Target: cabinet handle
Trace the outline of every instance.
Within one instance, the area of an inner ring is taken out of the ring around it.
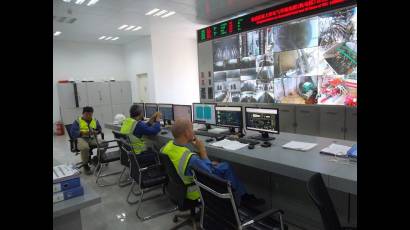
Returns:
[[[102,101],[102,98],[101,93],[102,92],[98,91],[99,95],[99,100]]]

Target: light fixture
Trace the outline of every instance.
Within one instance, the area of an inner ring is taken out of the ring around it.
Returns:
[[[70,0],[62,0],[65,2],[70,3],[72,1]]]
[[[155,9],[152,10],[146,13],[145,15],[150,15],[160,10],[160,9],[155,8]]]
[[[161,10],[161,11],[153,15],[154,16],[159,16],[167,12],[167,10]]]
[[[86,5],[89,6],[90,6],[95,4],[100,0],[90,0],[88,4]]]
[[[124,30],[127,31],[132,29],[136,26],[129,26],[129,27]]]
[[[118,38],[120,37],[116,37],[111,40],[113,41],[120,39]]]
[[[125,28],[129,26],[125,24],[117,28],[120,30],[124,29]]]
[[[58,31],[57,30],[54,34],[54,36],[58,36],[63,32]]]
[[[131,31],[136,31],[142,28],[143,27],[139,26],[135,28]]]
[[[104,39],[106,36],[102,36],[98,39],[100,40]]]
[[[74,3],[79,5],[85,2],[85,0],[75,0],[77,1]]]
[[[113,38],[110,36],[106,38],[105,39],[105,40],[109,40]]]
[[[168,17],[176,13],[173,11],[172,11],[160,17],[164,18]]]

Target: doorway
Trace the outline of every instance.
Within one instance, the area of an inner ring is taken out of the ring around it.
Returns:
[[[138,91],[138,97],[141,103],[142,102],[148,102],[149,97],[148,96],[148,74],[146,73],[141,73],[143,74],[136,74],[137,80],[138,87],[137,85]]]

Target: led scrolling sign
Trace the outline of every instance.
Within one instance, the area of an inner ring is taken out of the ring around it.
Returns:
[[[258,28],[288,20],[311,15],[330,10],[356,4],[357,0],[303,0],[301,1],[283,4],[241,17],[233,19],[208,27],[201,29],[197,31],[197,39],[198,43],[246,31]]]

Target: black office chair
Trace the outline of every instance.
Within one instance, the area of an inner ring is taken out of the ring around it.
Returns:
[[[168,155],[160,153],[159,156],[161,162],[164,167],[166,173],[168,177],[168,182],[166,185],[166,189],[167,195],[174,204],[177,205],[178,210],[182,212],[185,211],[190,210],[190,214],[180,215],[175,215],[173,219],[174,223],[178,222],[178,218],[185,218],[185,220],[180,223],[172,228],[170,229],[175,230],[187,224],[192,223],[194,230],[198,229],[197,228],[195,219],[198,218],[198,214],[195,212],[195,208],[202,204],[198,200],[194,201],[192,200],[186,199],[187,185],[185,185],[181,178],[178,174],[174,166],[168,156]],[[192,185],[196,185],[193,182]]]
[[[151,148],[138,154],[134,153],[132,145],[130,145],[130,141],[127,135],[126,141],[122,143],[122,147],[127,153],[129,159],[130,167],[130,175],[133,180],[132,185],[128,194],[127,199],[128,204],[134,204],[138,203],[136,214],[139,219],[143,221],[166,214],[172,212],[176,210],[176,207],[169,210],[161,211],[155,213],[147,216],[143,216],[140,212],[142,202],[156,198],[165,195],[165,185],[167,182],[167,177],[163,170],[161,165],[158,160],[157,155]],[[156,189],[161,186],[162,188],[162,194],[155,195],[147,198],[143,200],[143,194]],[[130,200],[131,193],[132,194],[139,196],[139,200],[133,201]],[[136,193],[134,192],[134,188],[138,183],[138,192]]]
[[[354,227],[342,227],[331,199],[327,189],[323,181],[322,177],[320,173],[316,173],[311,177],[307,183],[307,190],[310,197],[319,210],[323,222],[324,230],[334,230],[353,229],[357,229]]]
[[[251,210],[240,207],[239,209],[235,201],[230,182],[208,173],[196,167],[192,168],[195,183],[199,186],[201,196],[202,206],[201,219],[200,223],[202,228],[211,230],[215,229],[228,230],[240,230],[245,228],[254,229],[288,229],[283,223],[282,216],[284,213],[282,210],[272,209],[262,213],[248,212]],[[279,218],[279,222],[269,217],[277,214]]]
[[[120,164],[124,166],[119,178],[118,183],[119,187],[124,187],[129,185],[132,183],[132,179],[130,176],[130,165],[128,156],[127,152],[123,146],[122,146],[125,141],[126,143],[127,137],[126,135],[116,131],[112,131],[114,138],[117,142],[118,145],[120,149]],[[127,175],[128,175],[127,179],[123,180],[122,179],[122,178],[126,171],[128,172]]]

